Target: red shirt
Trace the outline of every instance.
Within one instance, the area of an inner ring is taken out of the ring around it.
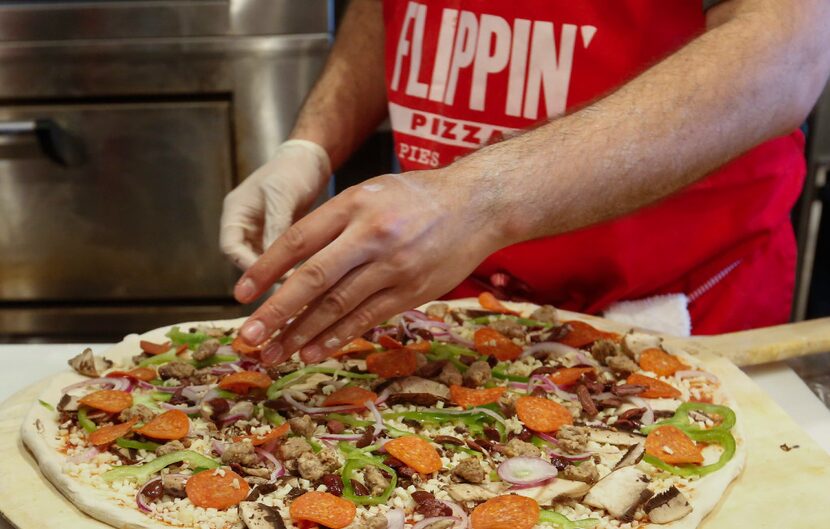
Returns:
[[[390,115],[401,165],[406,170],[439,167],[514,130],[530,127],[607,94],[705,31],[705,18],[700,0],[613,0],[514,0],[503,2],[479,0],[385,1],[386,71]],[[694,333],[723,332],[787,321],[794,281],[795,245],[788,215],[800,191],[805,170],[802,134],[795,132],[759,146],[680,193],[627,216],[562,235],[516,244],[492,254],[449,297],[473,296],[485,288],[497,290],[508,296],[585,312],[597,312],[616,301],[680,292],[689,294]]]

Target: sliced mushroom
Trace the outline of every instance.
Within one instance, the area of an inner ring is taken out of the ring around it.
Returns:
[[[593,507],[605,509],[610,515],[622,521],[631,521],[638,506],[650,498],[652,493],[646,488],[650,480],[645,474],[634,467],[629,466],[614,471],[607,475],[593,486],[583,500],[585,504]]]
[[[631,445],[616,465],[615,464],[614,470],[635,465],[641,461],[645,452],[645,442],[642,441],[636,444]]]
[[[548,505],[559,497],[574,498],[578,498],[583,496],[590,489],[590,485],[587,483],[565,479],[557,478],[542,486],[517,489],[513,493],[534,499],[540,505]]]
[[[62,412],[65,411],[67,412],[78,411],[79,407],[79,397],[72,396],[68,394],[64,394],[60,400],[57,405],[57,410]]]
[[[431,394],[444,399],[450,399],[449,388],[441,383],[415,376],[409,376],[393,382],[388,388],[391,394]]]
[[[389,395],[386,402],[388,406],[403,404],[410,404],[427,407],[435,406],[439,402],[448,402],[448,400],[437,395],[429,393],[394,393]]]
[[[446,490],[452,499],[459,502],[474,501],[485,501],[499,495],[504,489],[503,485],[499,484],[478,485],[468,484],[454,484],[448,486]]]
[[[609,444],[621,446],[629,446],[643,441],[644,437],[639,435],[607,429],[588,427],[585,430],[590,440],[602,444]]]
[[[284,521],[277,510],[272,507],[253,501],[243,501],[238,505],[241,520],[248,529],[286,529]]]
[[[90,348],[86,348],[83,352],[69,360],[68,363],[77,373],[90,377],[98,377],[107,369],[112,366],[113,362],[101,357],[95,357]]]
[[[188,476],[181,474],[163,474],[161,476],[164,493],[174,497],[182,498],[186,497],[186,493],[185,488]]]
[[[693,509],[687,498],[673,485],[669,489],[653,497],[645,504],[644,509],[651,522],[658,524],[665,524],[682,518],[689,514]]]
[[[638,359],[641,352],[650,348],[660,348],[662,341],[661,337],[643,333],[635,333],[626,334],[622,341],[622,351],[632,358]]]

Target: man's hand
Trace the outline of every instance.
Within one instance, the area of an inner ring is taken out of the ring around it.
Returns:
[[[278,147],[274,157],[245,180],[225,198],[221,220],[220,243],[221,249],[239,267],[244,270],[250,267],[270,244],[289,228],[293,222],[307,211],[326,184],[330,175],[329,157],[324,149],[313,142],[302,140],[289,140]]]
[[[378,322],[399,312],[444,294],[470,273],[489,253],[504,245],[495,223],[485,210],[471,205],[465,186],[454,184],[460,176],[446,170],[379,176],[340,194],[289,228],[241,278],[235,290],[236,299],[244,303],[253,301],[297,262],[309,258],[241,328],[242,337],[251,344],[260,344],[300,311],[308,306],[264,351],[262,356],[266,363],[277,363],[299,349],[306,362],[318,362]]]

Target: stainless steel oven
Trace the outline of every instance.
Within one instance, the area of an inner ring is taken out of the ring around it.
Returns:
[[[298,108],[322,65],[329,43],[330,6],[326,0],[123,0],[119,1],[34,1],[0,2],[0,341],[50,335],[54,338],[106,339],[169,322],[237,316],[243,313],[230,296],[237,274],[218,250],[218,223],[223,195],[268,158],[289,131]]]

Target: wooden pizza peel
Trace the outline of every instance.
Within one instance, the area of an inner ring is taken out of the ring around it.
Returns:
[[[819,446],[768,396],[727,358],[734,359],[743,365],[752,364],[816,352],[830,350],[830,320],[826,319],[719,336],[686,338],[665,337],[667,342],[684,348],[707,363],[708,368],[720,378],[740,407],[739,419],[747,438],[747,462],[742,474],[730,487],[721,504],[703,521],[702,529],[753,529],[791,527],[830,528],[830,456]],[[55,526],[65,529],[106,529],[110,527],[82,513],[68,501],[41,475],[33,458],[23,445],[19,432],[21,421],[48,382],[42,381],[14,395],[0,405],[0,514],[18,529],[39,529]],[[625,332],[628,327],[600,318],[563,312],[563,319],[578,318],[608,330]],[[780,446],[799,447],[784,451]]]

